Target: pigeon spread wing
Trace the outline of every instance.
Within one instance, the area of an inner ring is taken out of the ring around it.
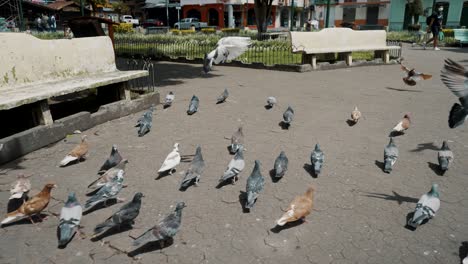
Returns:
[[[214,62],[217,64],[226,60],[232,60],[243,54],[248,48],[251,43],[251,39],[247,37],[224,37],[218,41],[217,46],[217,51],[218,55]]]
[[[444,69],[442,70],[441,77],[442,82],[451,90],[453,94],[460,98],[467,97],[468,95],[468,71],[461,65],[450,59],[446,59],[445,62]]]

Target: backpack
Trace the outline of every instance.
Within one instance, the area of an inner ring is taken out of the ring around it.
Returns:
[[[431,21],[433,18],[436,19],[438,18],[434,17],[434,14],[430,14],[432,15],[426,17],[426,25],[429,26],[431,22]]]

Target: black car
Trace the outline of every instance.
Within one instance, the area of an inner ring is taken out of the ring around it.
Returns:
[[[157,19],[148,19],[142,24],[143,28],[152,27],[164,26],[164,23],[161,21]]]

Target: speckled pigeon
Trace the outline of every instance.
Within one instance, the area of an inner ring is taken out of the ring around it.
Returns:
[[[293,120],[294,116],[294,110],[290,107],[292,106],[288,106],[287,110],[283,113],[283,122],[289,126]]]
[[[288,168],[288,159],[284,151],[281,151],[280,155],[277,157],[274,163],[275,175],[276,178],[280,178],[284,176]]]
[[[117,174],[117,175],[112,178],[110,182],[108,182],[101,188],[91,197],[86,201],[85,206],[85,210],[88,210],[92,208],[98,204],[102,202],[106,203],[109,199],[112,199],[117,198],[118,201],[120,199],[116,197],[121,190],[123,186],[124,175],[124,171],[120,170]]]
[[[459,126],[463,124],[466,119],[468,119],[468,70],[461,65],[454,61],[450,59],[446,59],[445,62],[444,69],[442,70],[441,77],[442,82],[448,87],[453,94],[459,98],[460,104],[455,103],[450,110],[448,123],[450,128],[454,128]]]
[[[264,188],[265,180],[260,171],[260,161],[256,160],[255,161],[255,165],[253,170],[250,176],[248,177],[247,182],[246,188],[247,196],[247,201],[245,205],[246,210],[247,209],[252,209],[260,193],[261,192],[262,192]]]
[[[183,179],[180,185],[180,188],[187,188],[193,181],[197,186],[198,184],[201,176],[203,172],[205,167],[205,163],[201,152],[201,148],[199,145],[196,150],[196,153],[193,159],[191,164],[187,170]]]
[[[173,92],[171,91],[166,95],[164,103],[164,108],[170,107],[172,104],[175,98],[175,96]]]
[[[244,147],[240,146],[235,155],[231,160],[229,163],[227,168],[223,175],[219,180],[219,182],[223,182],[228,180],[231,179],[233,185],[238,179],[238,174],[244,169],[245,165],[245,163],[243,153],[243,148]]]
[[[394,142],[393,138],[390,138],[389,144],[384,148],[384,172],[389,173],[392,171],[393,166],[395,163],[398,157],[399,153],[398,149]]]
[[[82,207],[77,200],[74,192],[71,192],[68,197],[68,199],[65,204],[63,208],[61,209],[59,225],[58,227],[59,231],[59,239],[58,244],[61,248],[67,245],[67,244],[72,238],[75,233],[79,227],[82,215]]]
[[[408,221],[408,225],[416,229],[424,220],[428,220],[434,217],[436,212],[440,209],[440,201],[439,197],[438,184],[432,184],[431,190],[427,193],[421,196],[416,206],[413,217]]]
[[[323,168],[324,158],[324,154],[322,150],[320,149],[320,145],[317,143],[315,146],[314,150],[311,154],[311,163],[314,167],[314,174],[318,176],[321,172],[322,166]]]
[[[217,100],[217,104],[219,104],[225,102],[229,95],[229,93],[227,89],[226,88],[220,96],[218,96]]]
[[[98,173],[98,174],[102,174],[106,172],[108,170],[114,167],[122,161],[122,158],[118,150],[116,145],[113,145],[112,148],[111,153],[109,157],[104,163],[101,167]]]
[[[442,171],[446,171],[448,170],[450,165],[454,158],[453,152],[450,149],[447,141],[443,141],[443,144],[441,148],[438,152],[438,160],[440,167],[440,168]]]
[[[194,94],[190,102],[189,107],[187,111],[187,113],[188,115],[192,115],[196,112],[198,111],[199,103],[199,98],[196,96]]]
[[[154,109],[155,109],[153,104],[148,111],[144,113],[142,117],[137,121],[137,125],[135,125],[139,127],[138,134],[138,136],[141,137],[148,133],[151,130],[152,126],[152,118]]]
[[[244,145],[244,140],[243,127],[241,126],[239,126],[238,130],[232,134],[231,141],[230,150],[231,154],[233,154],[237,152],[239,148],[239,147]]]

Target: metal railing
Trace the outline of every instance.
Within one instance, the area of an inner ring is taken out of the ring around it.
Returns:
[[[388,41],[387,39],[387,46],[400,46],[400,49],[392,49],[389,51],[391,59],[392,58],[401,58],[402,54],[402,42],[396,41]]]
[[[127,58],[117,57],[116,60],[116,65],[118,69],[123,71],[136,70],[144,70],[148,71],[149,75],[148,76],[135,79],[129,81],[130,90],[135,91],[141,91],[154,92],[156,83],[156,71],[153,63],[150,57],[144,57],[136,58],[138,57]]]

